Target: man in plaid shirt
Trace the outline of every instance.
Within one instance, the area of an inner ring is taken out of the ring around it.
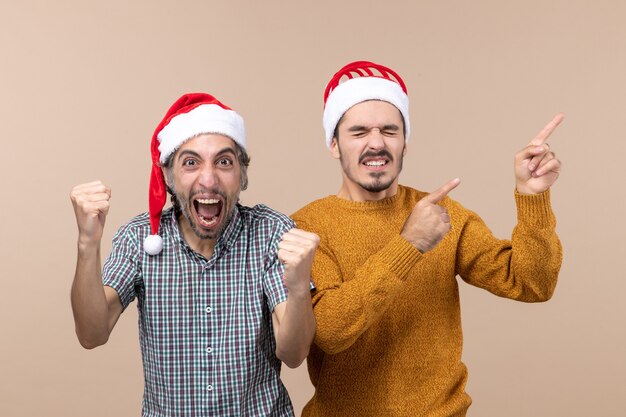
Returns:
[[[78,260],[71,296],[77,335],[82,346],[90,349],[105,343],[122,312],[134,299],[138,300],[140,340],[143,360],[145,383],[142,416],[294,416],[286,390],[280,380],[281,361],[292,367],[300,365],[308,353],[315,329],[310,296],[310,269],[319,238],[314,234],[297,229],[289,218],[265,206],[245,207],[238,203],[239,193],[246,188],[249,158],[246,152],[245,131],[242,117],[207,93],[185,94],[173,105],[155,131],[152,141],[153,165],[150,184],[150,211],[136,217],[120,229],[114,237],[112,250],[101,272],[100,244],[112,190],[98,181],[76,186],[70,193],[78,225]],[[168,191],[172,195],[172,208],[163,210]]]

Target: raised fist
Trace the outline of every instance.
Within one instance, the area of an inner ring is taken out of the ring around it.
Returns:
[[[98,244],[102,237],[105,221],[109,208],[109,202],[111,195],[111,190],[100,181],[95,181],[75,186],[72,190],[70,196],[73,205],[79,232],[79,243],[88,244]]]
[[[286,286],[289,291],[310,291],[310,279],[311,269],[315,253],[321,239],[316,234],[299,229],[293,228],[283,235],[282,239],[278,246],[278,257],[285,267],[284,281]]]

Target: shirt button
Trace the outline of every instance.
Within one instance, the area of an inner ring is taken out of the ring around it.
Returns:
[[[212,391],[213,389],[212,385],[208,384],[210,385],[207,385],[206,389],[208,390],[206,391]]]
[[[212,347],[207,347],[206,350],[206,352],[210,354],[210,352],[211,354],[213,350]]]
[[[212,312],[212,308],[209,306],[208,305],[205,309],[206,313],[210,313]]]

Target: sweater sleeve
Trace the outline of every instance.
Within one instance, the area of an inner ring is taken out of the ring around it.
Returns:
[[[481,219],[474,213],[470,212],[461,232],[457,249],[457,273],[469,284],[485,289],[498,296],[526,302],[538,302],[550,299],[555,289],[562,259],[562,247],[555,230],[556,220],[550,205],[549,190],[541,194],[527,195],[515,194],[517,209],[517,224],[513,231],[511,240],[496,239]]]
[[[348,348],[374,323],[381,317],[396,295],[400,291],[409,271],[422,255],[406,240],[399,235],[395,236],[379,251],[368,258],[365,263],[355,270],[350,272],[351,276],[345,276],[340,269],[339,264],[323,233],[310,229],[301,221],[295,219],[299,227],[319,233],[321,241],[314,259],[312,274],[316,289],[311,296],[317,325],[315,340],[316,345],[328,354],[336,354]]]

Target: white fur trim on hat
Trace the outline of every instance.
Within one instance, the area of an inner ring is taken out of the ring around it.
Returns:
[[[356,104],[370,100],[379,100],[388,102],[396,107],[401,113],[404,119],[405,131],[405,141],[408,141],[410,132],[409,109],[409,102],[408,97],[404,92],[399,84],[391,80],[379,77],[359,77],[347,80],[337,86],[329,95],[324,109],[323,118],[323,122],[326,138],[327,147],[330,147],[337,124],[346,111]]]
[[[183,143],[187,140],[197,135],[206,133],[221,134],[229,137],[245,149],[246,145],[245,130],[243,118],[233,110],[227,110],[216,104],[203,104],[186,113],[179,114],[172,119],[158,134],[160,157],[160,162],[164,163],[171,154]]]

